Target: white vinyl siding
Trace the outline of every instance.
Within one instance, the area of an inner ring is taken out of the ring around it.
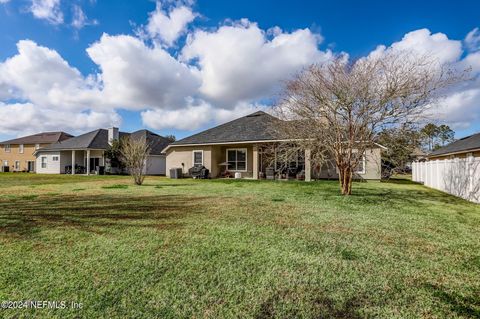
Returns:
[[[60,174],[61,172],[61,166],[60,162],[61,157],[59,152],[42,152],[44,153],[40,153],[37,155],[36,166],[36,172],[42,174]],[[58,160],[54,161],[54,156]]]

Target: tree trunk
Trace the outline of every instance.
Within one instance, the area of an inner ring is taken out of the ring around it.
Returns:
[[[349,167],[342,167],[344,168],[339,168],[339,175],[341,190],[342,195],[351,195],[352,189],[352,169]]]

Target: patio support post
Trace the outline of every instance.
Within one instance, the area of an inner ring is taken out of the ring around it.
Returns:
[[[72,154],[71,156],[72,162],[71,160],[72,164],[70,165],[72,165],[72,169],[71,174],[74,175],[75,175],[75,150],[72,150]]]
[[[259,175],[259,164],[258,149],[258,145],[254,144],[256,145],[253,145],[253,179],[258,179]]]
[[[309,149],[305,149],[305,180],[306,182],[310,182],[311,180],[311,150]]]
[[[90,150],[87,150],[87,166],[86,164],[87,170],[87,175],[90,175]]]

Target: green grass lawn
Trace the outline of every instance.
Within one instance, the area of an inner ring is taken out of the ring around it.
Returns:
[[[372,182],[354,184],[354,196],[340,197],[336,181],[305,182],[171,180],[158,177],[147,177],[144,186],[133,186],[129,177],[107,176],[50,176],[19,174],[0,174],[0,300],[44,300],[82,303],[83,309],[0,310],[0,318],[32,317],[57,318],[191,318],[359,318],[368,317],[391,318],[480,318],[480,206],[404,180],[394,180],[388,183]]]

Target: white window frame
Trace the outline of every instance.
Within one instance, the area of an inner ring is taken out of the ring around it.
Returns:
[[[360,171],[355,171],[355,173],[361,175],[366,174],[366,156],[365,152],[362,156],[362,160],[361,158],[362,164],[362,170]]]
[[[248,152],[247,148],[230,148],[226,149],[226,157],[225,157],[227,164],[228,162],[228,151],[236,151],[240,150],[241,151],[245,151],[245,170],[237,170],[231,169],[228,167],[226,168],[230,171],[235,172],[247,172],[248,170]]]
[[[47,156],[42,156],[41,159],[41,167],[42,169],[46,169],[47,167]]]
[[[19,147],[19,153],[22,154],[24,153],[24,144],[20,144]]]
[[[202,150],[192,150],[192,166],[195,166],[196,165],[195,160],[195,154],[196,152],[200,152],[202,155],[202,160],[201,164],[198,164],[204,166],[204,151]]]
[[[36,143],[38,144],[35,144],[35,150],[38,150],[40,148],[40,144]]]
[[[4,160],[2,164],[4,165],[2,166],[9,166],[9,164],[8,160]]]
[[[52,161],[55,162],[59,161],[59,156],[58,155],[54,155],[53,157],[52,155]]]
[[[14,163],[14,169],[15,171],[19,171],[20,169],[20,162],[19,160],[15,160]]]
[[[6,144],[5,143],[4,148],[5,153],[10,153],[11,151],[11,146],[10,144]]]

